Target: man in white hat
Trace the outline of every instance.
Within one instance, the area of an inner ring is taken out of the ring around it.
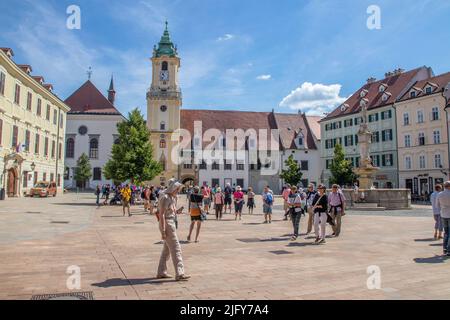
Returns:
[[[160,195],[159,202],[159,212],[160,216],[159,225],[164,246],[162,252],[159,264],[157,278],[162,279],[170,278],[171,277],[167,272],[167,262],[171,255],[176,274],[176,281],[186,281],[191,277],[185,274],[181,248],[176,231],[176,215],[181,212],[183,208],[177,210],[177,195],[183,185],[172,178],[169,182],[168,188]]]

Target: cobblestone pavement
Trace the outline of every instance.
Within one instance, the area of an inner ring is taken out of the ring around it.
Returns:
[[[282,221],[280,206],[276,206],[273,224],[263,224],[260,205],[253,216],[244,215],[242,221],[234,221],[233,216],[227,215],[219,223],[211,216],[203,226],[199,244],[181,242],[187,272],[193,277],[189,282],[178,283],[173,280],[154,279],[162,246],[155,216],[144,215],[142,208],[134,207],[132,218],[122,217],[121,207],[95,207],[93,194],[69,194],[51,199],[17,199],[0,202],[0,299],[29,299],[34,295],[62,293],[70,292],[66,285],[68,277],[67,268],[74,265],[81,268],[81,288],[75,291],[92,291],[95,299],[446,299],[450,298],[449,261],[441,257],[442,249],[440,243],[431,239],[433,223],[430,207],[416,207],[412,210],[380,213],[351,212],[344,218],[341,238],[329,238],[323,246],[312,245],[313,238],[303,236],[295,242],[290,242],[291,222]],[[370,275],[367,271],[369,266],[378,266],[380,270],[381,289],[369,290],[367,284]],[[185,241],[190,219],[183,215],[179,219],[179,237]],[[305,232],[305,219],[301,219],[301,231]],[[173,273],[172,263],[169,268]]]

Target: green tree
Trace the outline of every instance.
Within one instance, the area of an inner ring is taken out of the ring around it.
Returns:
[[[287,183],[291,185],[296,186],[300,183],[303,175],[299,166],[297,162],[295,162],[293,155],[290,155],[288,159],[285,162],[287,169],[283,169],[280,175],[281,178]]]
[[[162,172],[162,165],[157,161],[153,160],[153,149],[150,140],[150,133],[146,125],[143,117],[139,110],[135,109],[129,113],[128,120],[122,122],[117,125],[119,136],[119,143],[113,145],[111,158],[106,164],[104,168],[105,178],[123,182],[129,180],[133,183],[139,184],[145,181],[149,181],[153,179]]]
[[[84,188],[86,183],[92,176],[92,170],[89,158],[84,152],[77,161],[77,165],[75,169],[75,171],[74,178],[76,182]]]
[[[334,151],[334,157],[331,165],[330,166],[330,170],[332,175],[329,181],[333,184],[337,184],[341,186],[352,184],[356,180],[356,176],[353,171],[352,163],[348,160],[345,159],[345,154],[342,145],[336,144]]]

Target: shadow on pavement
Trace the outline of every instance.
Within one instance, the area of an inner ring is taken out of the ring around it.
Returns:
[[[98,206],[94,203],[53,203],[53,205],[62,206],[87,206],[96,207]]]
[[[93,286],[104,288],[115,287],[123,286],[136,285],[143,285],[147,284],[160,285],[166,282],[175,282],[175,279],[161,279],[155,278],[133,279],[127,279],[113,278],[115,279],[110,279],[103,281],[105,282],[90,284]]]
[[[315,246],[316,244],[312,242],[304,242],[300,243],[296,242],[292,242],[288,244],[287,247],[300,247],[311,246]]]
[[[416,239],[413,241],[418,242],[432,242],[437,241],[436,239],[432,238],[428,238],[424,239]]]
[[[445,256],[433,256],[435,257],[421,258],[416,258],[413,260],[417,263],[421,263],[421,264],[425,263],[429,264],[444,263],[448,258]]]

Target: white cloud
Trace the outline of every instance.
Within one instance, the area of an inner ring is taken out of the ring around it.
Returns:
[[[222,36],[218,38],[217,37],[217,41],[219,41],[219,42],[232,40],[235,36],[231,34],[226,34]]]
[[[258,80],[266,81],[271,79],[271,75],[261,75],[257,77],[257,81]]]
[[[280,102],[280,107],[284,108],[288,108],[296,110],[301,110],[306,113],[312,115],[322,115],[326,112],[329,112],[336,107],[346,101],[346,98],[340,96],[341,86],[340,84],[325,85],[323,84],[313,84],[309,82],[305,82],[299,87],[293,91]]]

